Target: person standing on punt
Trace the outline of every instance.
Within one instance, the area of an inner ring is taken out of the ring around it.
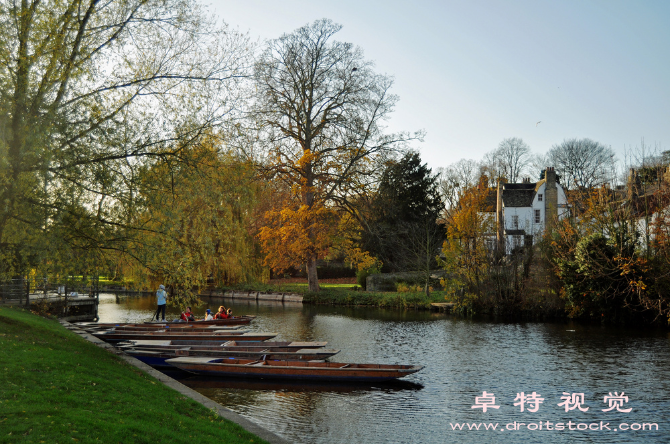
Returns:
[[[165,322],[166,308],[166,304],[167,294],[165,290],[165,285],[161,284],[156,294],[157,298],[157,310],[154,317],[158,322],[160,314],[162,314],[162,322]]]

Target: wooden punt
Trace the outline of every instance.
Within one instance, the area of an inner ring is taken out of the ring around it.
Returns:
[[[90,333],[98,338],[110,342],[117,342],[126,340],[141,339],[193,340],[244,341],[264,341],[276,337],[278,333],[256,332],[249,332],[218,330],[210,332],[183,332],[162,330],[142,332],[135,332],[131,331],[125,332],[119,332],[112,330],[107,331],[97,332]]]
[[[120,347],[128,354],[154,367],[173,367],[165,360],[185,356],[211,357],[216,358],[231,357],[251,359],[286,360],[317,360],[329,358],[340,352],[339,350],[323,349],[299,349],[284,347],[246,347],[242,346],[222,347],[180,347],[166,348],[150,347],[146,348],[130,346]]]
[[[280,347],[289,348],[294,350],[308,348],[322,348],[326,346],[328,342],[310,342],[288,341],[239,341],[228,341],[224,342],[220,341],[178,340],[166,340],[141,339],[137,340],[130,340],[122,342],[116,345],[126,346],[126,345],[145,348],[178,347],[194,346],[199,347],[232,347],[236,346],[255,347]]]
[[[258,360],[229,358],[190,357],[178,357],[164,361],[169,364],[182,370],[202,375],[223,377],[266,378],[278,378],[316,380],[351,381],[371,382],[384,381],[401,378],[421,370],[423,366],[415,365],[363,364],[326,362],[321,360],[315,361]]]
[[[172,325],[177,324],[188,324],[213,325],[231,325],[248,324],[257,317],[253,315],[245,315],[243,316],[235,316],[231,318],[227,319],[219,319],[206,321],[204,320],[199,320],[188,322],[178,320],[162,322],[154,321],[149,321],[145,323],[149,325],[154,324],[168,324]]]
[[[109,330],[109,331],[113,330],[119,332],[124,332],[128,331],[137,332],[147,332],[163,330],[167,331],[186,332],[209,332],[225,330],[226,331],[242,331],[243,325],[231,326],[206,326],[188,325],[171,327],[168,325],[144,326],[143,324],[135,325],[130,324],[128,325],[119,324],[115,325],[111,325],[98,327],[84,327],[80,329],[89,332],[97,332]]]

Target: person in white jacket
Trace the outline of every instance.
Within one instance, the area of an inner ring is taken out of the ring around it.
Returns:
[[[204,320],[206,321],[213,320],[213,315],[212,317],[211,312],[209,308],[208,310],[207,308],[206,313]]]

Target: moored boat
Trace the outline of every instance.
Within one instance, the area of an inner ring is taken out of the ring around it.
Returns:
[[[276,337],[278,333],[258,332],[246,332],[219,330],[215,330],[211,332],[186,332],[162,330],[141,332],[128,331],[128,332],[109,330],[108,331],[96,332],[90,333],[98,338],[108,342],[117,342],[126,340],[143,339],[191,340],[228,341],[232,340],[237,341],[264,341]]]
[[[250,359],[287,360],[309,360],[326,359],[338,354],[339,350],[324,349],[320,348],[300,349],[285,347],[246,347],[242,346],[220,347],[152,347],[122,346],[124,352],[154,367],[172,367],[165,360],[183,356],[214,357],[233,357]]]
[[[245,315],[243,316],[234,316],[230,318],[226,319],[218,319],[206,321],[204,320],[199,320],[188,322],[178,320],[162,322],[154,321],[149,321],[144,324],[150,325],[153,324],[168,324],[172,325],[177,324],[187,324],[214,325],[229,325],[248,324],[257,317],[253,315]]]
[[[164,361],[169,364],[182,370],[198,374],[211,376],[257,378],[277,378],[344,381],[363,381],[368,382],[393,380],[419,371],[424,367],[419,365],[363,364],[327,362],[321,360],[313,361],[258,360],[230,358],[186,357],[178,357]]]
[[[169,346],[178,347],[192,346],[219,347],[244,346],[251,347],[284,347],[293,349],[314,348],[321,348],[326,346],[328,342],[311,342],[289,341],[240,341],[239,343],[236,341],[213,341],[209,340],[205,341],[199,340],[167,340],[145,339],[136,339],[121,342],[119,345],[124,345],[139,346],[145,348],[152,347],[156,347],[160,348]]]
[[[146,332],[163,330],[167,331],[186,332],[209,332],[225,330],[226,331],[242,331],[241,329],[245,327],[244,325],[220,326],[213,325],[207,326],[200,326],[192,324],[177,325],[173,326],[162,324],[149,325],[141,324],[111,324],[98,327],[91,326],[79,328],[88,332],[97,332],[109,330],[120,331]]]

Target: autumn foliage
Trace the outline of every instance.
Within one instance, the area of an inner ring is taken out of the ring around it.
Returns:
[[[565,300],[568,313],[571,317],[581,317],[613,322],[651,321],[661,319],[670,319],[670,296],[668,292],[668,218],[666,201],[668,189],[662,188],[646,197],[652,205],[644,207],[640,205],[640,201],[617,200],[609,190],[604,188],[591,193],[584,206],[585,210],[579,217],[561,221],[552,237],[552,249],[556,271],[561,283],[561,295]]]

